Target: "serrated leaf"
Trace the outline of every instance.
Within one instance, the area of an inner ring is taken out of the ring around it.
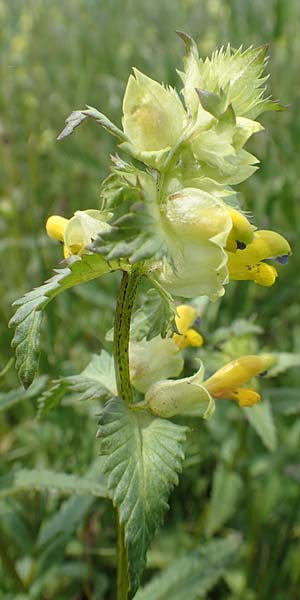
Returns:
[[[44,375],[36,379],[36,381],[31,385],[29,389],[25,391],[23,387],[21,387],[6,393],[0,393],[0,411],[7,409],[16,404],[36,397],[40,395],[46,384],[48,380],[48,377]]]
[[[204,544],[200,548],[181,557],[167,568],[163,573],[157,576],[147,585],[136,594],[134,600],[198,600],[205,597],[207,593],[217,582],[224,573],[227,567],[236,557],[240,544],[240,538],[237,536],[231,536],[227,539],[221,540],[214,540]]]
[[[80,400],[92,400],[98,398],[106,398],[109,396],[117,396],[117,391],[115,377],[114,361],[113,356],[103,350],[100,355],[92,355],[92,359],[84,370],[78,375],[66,377],[63,380],[68,389],[72,392],[78,394]]]
[[[73,133],[75,128],[76,128],[88,117],[95,119],[98,124],[99,124],[113,135],[123,142],[128,140],[127,136],[113,123],[103,114],[96,109],[87,105],[87,108],[83,110],[78,110],[74,111],[69,115],[65,121],[65,126],[61,133],[58,135],[57,140],[59,141],[67,137]]]
[[[108,497],[109,495],[105,485],[94,478],[86,477],[80,477],[75,475],[44,469],[22,469],[14,473],[11,473],[0,478],[0,498],[17,494],[26,491],[32,491],[34,490],[41,491],[45,490],[54,491],[65,494],[90,494],[99,497]]]
[[[118,266],[109,264],[100,256],[92,255],[74,256],[68,259],[66,267],[55,270],[55,275],[41,286],[27,293],[19,299],[15,301],[13,305],[18,307],[15,314],[9,322],[9,326],[17,328],[11,345],[16,349],[16,366],[21,381],[26,389],[32,382],[38,366],[39,352],[39,344],[40,330],[42,318],[42,312],[49,302],[60,293],[67,289],[79,284],[92,280],[114,269]]]
[[[157,528],[162,520],[164,512],[168,507],[167,500],[171,490],[178,482],[178,472],[182,470],[183,452],[183,445],[186,435],[186,428],[175,424],[167,420],[156,418],[146,411],[129,409],[120,399],[114,399],[108,402],[101,416],[98,435],[101,440],[101,453],[106,456],[104,470],[108,475],[108,487],[112,494],[114,505],[118,508],[121,524],[125,529],[125,542],[128,554],[131,595],[137,590],[146,561],[146,552]]]
[[[172,298],[160,285],[155,282],[156,288],[151,288],[147,293],[147,298],[142,307],[135,312],[132,322],[131,329],[131,336],[137,340],[141,340],[145,338],[149,340],[158,335],[164,338],[172,335],[176,329],[175,323],[176,307]]]
[[[38,414],[38,418],[41,418],[59,405],[65,394],[69,393],[76,394],[76,400],[81,401],[85,401],[97,399],[107,399],[112,396],[117,396],[117,392],[115,378],[114,359],[110,354],[103,350],[99,355],[93,355],[90,361],[83,371],[77,375],[64,377],[53,381],[49,389],[45,390],[38,401],[39,407]]]
[[[268,450],[273,451],[277,448],[277,436],[271,405],[265,398],[262,403],[254,405],[250,408],[242,408],[245,415],[251,425],[254,429],[261,440]]]
[[[238,473],[234,472],[230,468],[223,464],[219,464],[214,472],[211,499],[205,521],[205,531],[206,535],[210,536],[217,532],[231,517],[235,510],[243,485],[242,480]]]

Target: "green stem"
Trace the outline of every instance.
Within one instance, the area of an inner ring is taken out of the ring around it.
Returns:
[[[133,267],[131,273],[123,272],[123,274],[116,308],[114,328],[114,353],[116,380],[119,397],[123,399],[129,405],[133,400],[130,382],[129,361],[129,347],[130,325],[133,306],[138,285],[142,276],[140,271],[140,267]]]
[[[130,327],[132,312],[137,289],[139,283],[142,276],[140,266],[134,266],[130,273],[124,271],[122,278],[115,315],[114,332],[114,357],[117,388],[119,397],[127,404],[131,404],[133,400],[132,391],[130,381],[129,358],[129,349]],[[129,589],[128,564],[128,557],[124,537],[124,528],[120,522],[118,509],[116,510],[117,532],[117,600],[127,600]]]

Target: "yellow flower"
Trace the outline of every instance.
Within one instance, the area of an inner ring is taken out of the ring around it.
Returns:
[[[274,356],[268,355],[262,355],[258,356],[252,355],[248,355],[232,361],[220,369],[211,377],[202,384],[210,394],[215,398],[221,398],[232,399],[238,402],[239,406],[251,406],[260,401],[260,395],[254,389],[241,387],[254,377],[266,371],[269,367],[273,365],[276,360]]]
[[[291,248],[285,238],[279,234],[272,231],[264,230],[255,231],[253,242],[247,245],[246,249],[238,249],[236,253],[228,252],[228,266],[230,279],[235,280],[253,280],[257,283],[264,286],[270,286],[274,284],[277,276],[277,271],[275,267],[264,262],[265,259],[275,259],[284,264],[287,260],[291,252]]]
[[[175,319],[176,325],[178,332],[173,335],[173,340],[180,351],[190,346],[196,347],[200,347],[203,343],[203,339],[201,335],[195,329],[191,328],[191,326],[197,318],[198,314],[195,308],[191,306],[187,305],[181,305],[176,308],[177,314]]]
[[[244,249],[249,243],[253,242],[254,234],[255,229],[244,215],[234,208],[228,207],[227,209],[229,213],[232,220],[232,228],[228,236],[226,244],[226,251],[235,253],[239,249]]]
[[[244,356],[229,363],[219,370],[210,378],[204,381],[204,368],[202,364],[197,372],[193,376],[177,380],[168,380],[158,381],[149,387],[145,395],[145,406],[158,416],[165,418],[169,418],[179,414],[194,417],[201,416],[208,419],[215,410],[214,398],[234,399],[240,406],[250,407],[260,401],[260,396],[253,388],[242,387],[253,377],[263,373],[276,362],[276,355]]]
[[[73,217],[69,220],[60,216],[52,216],[48,218],[46,225],[46,229],[48,236],[63,243],[64,245],[64,257],[67,258],[72,255],[81,254],[86,251],[86,249],[99,234],[110,229],[110,225],[105,222],[110,218],[111,213],[107,213],[94,209],[82,211],[76,211]]]

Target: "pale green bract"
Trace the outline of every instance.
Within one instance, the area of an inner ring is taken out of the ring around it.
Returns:
[[[162,220],[166,246],[169,251],[170,260],[165,259],[161,270],[160,281],[168,291],[176,295],[188,298],[205,295],[215,299],[224,294],[224,285],[228,280],[228,272],[226,266],[227,257],[225,249],[227,238],[232,226],[232,220],[224,202],[218,198],[204,191],[194,188],[186,188],[172,195],[167,199]]]
[[[177,380],[170,380],[158,381],[151,386],[147,391],[145,395],[145,406],[160,417],[169,418],[179,414],[192,417],[198,417],[209,418],[215,410],[215,403],[213,398],[202,384],[204,376],[204,367],[202,363],[197,373],[192,376]]]

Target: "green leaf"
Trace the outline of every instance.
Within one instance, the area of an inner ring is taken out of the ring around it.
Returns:
[[[99,481],[99,478],[83,477],[65,473],[44,469],[22,469],[14,473],[0,477],[0,498],[21,493],[25,491],[31,492],[34,490],[41,491],[46,490],[59,492],[63,494],[89,494],[99,497],[108,497],[109,495],[105,485]]]
[[[38,401],[39,407],[38,414],[38,418],[42,418],[59,405],[64,396],[68,393],[76,394],[77,401],[85,401],[97,399],[105,400],[113,396],[117,396],[117,392],[115,378],[114,359],[110,354],[103,350],[100,355],[93,355],[87,366],[80,374],[61,378],[53,381],[49,389],[45,390]]]
[[[143,305],[135,313],[132,321],[131,330],[131,336],[137,340],[145,338],[149,340],[159,335],[164,338],[172,335],[176,329],[175,321],[176,311],[176,307],[172,298],[159,284],[151,280],[155,285],[155,289],[151,288],[147,293],[147,298]]]
[[[136,594],[135,600],[198,600],[205,597],[208,591],[216,584],[219,579],[225,572],[227,567],[236,556],[240,545],[240,538],[233,535],[226,539],[222,540],[213,540],[207,543],[203,544],[200,548],[181,557],[167,568],[163,573],[157,576],[147,585]]]
[[[40,329],[42,318],[42,312],[49,302],[56,296],[65,290],[74,286],[94,279],[114,269],[117,265],[108,264],[104,259],[96,255],[84,255],[81,257],[77,256],[73,256],[66,261],[67,266],[61,269],[55,269],[55,275],[41,286],[26,294],[22,297],[14,302],[14,306],[18,306],[17,311],[10,321],[9,326],[17,328],[11,345],[16,348],[16,366],[21,381],[26,389],[32,382],[38,366]]]
[[[243,483],[239,474],[231,470],[230,468],[223,464],[219,464],[214,472],[211,499],[205,521],[205,531],[206,535],[210,536],[217,532],[231,517],[234,512],[242,490]]]
[[[52,515],[48,520],[44,521],[38,535],[37,545],[40,548],[54,541],[59,543],[63,539],[65,542],[70,537],[89,511],[94,501],[94,496],[72,496],[72,497],[63,502],[59,510]]]
[[[155,177],[149,172],[143,171],[123,161],[117,156],[112,158],[113,162],[112,173],[104,182],[101,190],[102,210],[113,210],[113,216],[110,220],[110,230],[101,234],[92,246],[93,250],[111,260],[126,258],[133,264],[153,257],[157,259],[161,258],[165,251],[164,242],[159,234],[157,222],[158,218],[156,201],[157,189],[157,183]]]
[[[254,405],[250,408],[242,408],[245,415],[249,422],[256,432],[268,450],[273,451],[277,448],[277,435],[273,417],[272,409],[270,404],[265,398],[262,403]]]
[[[114,359],[110,354],[103,350],[100,355],[92,355],[92,359],[84,370],[78,375],[66,377],[63,380],[68,389],[72,392],[78,394],[80,400],[106,399],[112,396],[117,396],[117,391],[115,378]]]
[[[5,410],[16,404],[20,402],[26,401],[40,395],[46,384],[48,377],[44,375],[38,378],[37,379],[28,390],[25,391],[23,387],[9,391],[11,392],[0,393],[0,411]]]
[[[127,137],[122,130],[121,130],[104,115],[94,108],[87,105],[87,109],[73,111],[65,121],[65,126],[63,130],[56,139],[59,141],[67,137],[73,133],[75,128],[76,128],[88,117],[95,119],[99,124],[113,135],[123,142],[129,141]]]
[[[125,543],[128,551],[129,573],[132,594],[137,590],[146,561],[146,552],[157,528],[161,523],[164,512],[168,507],[167,500],[171,490],[178,482],[178,472],[182,470],[183,452],[183,445],[186,435],[186,428],[163,419],[155,418],[146,411],[129,409],[120,399],[114,399],[108,402],[101,416],[98,435],[101,440],[101,453],[107,456],[103,469],[108,475],[108,487],[113,496],[113,503],[118,508],[121,524],[125,529]]]

